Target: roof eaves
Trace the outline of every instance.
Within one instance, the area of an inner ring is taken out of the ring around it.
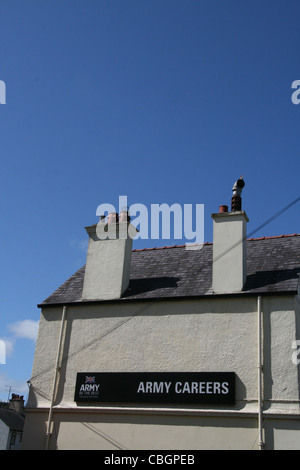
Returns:
[[[119,299],[81,301],[81,300],[65,302],[42,303],[37,305],[38,308],[48,308],[69,307],[91,305],[123,303],[133,303],[140,302],[144,303],[151,302],[167,301],[207,299],[217,298],[252,297],[265,296],[263,297],[278,296],[293,296],[299,294],[297,289],[292,290],[284,289],[283,290],[273,291],[267,291],[253,290],[230,293],[210,293],[195,295],[158,296],[156,297],[123,297]]]

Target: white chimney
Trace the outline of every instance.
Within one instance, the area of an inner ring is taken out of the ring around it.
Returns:
[[[248,218],[245,211],[241,210],[241,191],[244,185],[244,182],[241,177],[235,184],[233,188],[233,194],[231,212],[228,212],[228,206],[220,206],[220,213],[212,214],[213,222],[213,274],[212,285],[214,293],[233,293],[242,291],[246,278],[246,248],[247,226]],[[236,205],[236,198],[238,198],[238,205]],[[239,192],[237,195],[237,186]],[[237,206],[239,210],[235,210]]]
[[[130,224],[128,215],[120,214],[120,222],[117,214],[109,214],[107,219],[108,223],[105,223],[104,219],[97,224],[85,228],[89,236],[89,241],[82,296],[82,300],[102,300],[119,299],[129,286],[132,245],[132,239],[136,233],[136,229]]]

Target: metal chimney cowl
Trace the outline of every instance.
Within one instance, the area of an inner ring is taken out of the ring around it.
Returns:
[[[245,185],[245,183],[243,179],[243,174],[234,184],[232,190],[233,192],[231,200],[231,212],[241,211],[242,209],[242,200],[241,196],[243,188]]]

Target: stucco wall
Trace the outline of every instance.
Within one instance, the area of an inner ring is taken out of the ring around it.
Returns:
[[[256,381],[257,369],[257,336],[256,299],[229,299],[194,301],[176,301],[152,303],[124,303],[120,314],[120,304],[108,304],[89,306],[79,306],[68,308],[64,336],[63,358],[56,404],[73,407],[76,375],[79,371],[119,372],[142,371],[234,371],[237,375],[237,407],[245,406],[245,400],[255,400],[257,395]],[[31,381],[32,389],[29,400],[29,406],[48,406],[53,379],[61,315],[61,309],[45,309],[42,313]]]
[[[63,358],[55,404],[60,410],[73,408],[79,410],[74,400],[75,383],[77,372],[186,371],[232,371],[236,373],[236,405],[228,408],[228,412],[241,412],[245,421],[245,413],[252,413],[255,418],[243,434],[249,445],[253,440],[252,427],[256,421],[257,401],[257,298],[232,297],[185,301],[166,301],[143,303],[121,303],[68,307],[64,333]],[[298,366],[292,363],[292,343],[296,338],[299,321],[299,310],[293,297],[264,297],[262,301],[264,337],[264,405],[267,412],[290,413],[299,413],[299,399]],[[49,408],[62,309],[48,308],[42,312],[34,362],[28,407]],[[58,443],[65,448],[65,434],[71,421],[90,422],[82,414],[75,417],[69,413],[65,422],[59,424]],[[188,425],[200,435],[206,426],[198,419],[198,424],[194,421]],[[138,444],[138,424],[126,424],[137,437],[130,445]],[[90,427],[77,424],[72,427],[87,435],[92,432]],[[239,426],[246,429],[241,420],[240,425],[232,425],[232,435],[239,436]],[[106,425],[97,423],[94,431],[106,433]],[[159,429],[163,430],[165,426],[172,426],[169,416]],[[151,425],[146,432],[157,434]],[[180,426],[170,433],[175,436]],[[205,406],[198,410],[208,411]],[[215,407],[213,411],[217,412],[221,408]],[[217,429],[222,433],[219,423]],[[166,435],[166,428],[161,435]],[[27,420],[30,427],[29,414]],[[203,426],[202,431],[197,428]]]

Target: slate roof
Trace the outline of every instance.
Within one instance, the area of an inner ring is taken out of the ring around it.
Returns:
[[[14,410],[8,408],[2,407],[0,407],[0,420],[4,422],[9,429],[13,431],[23,431],[24,423],[25,418],[24,415],[18,413]]]
[[[130,284],[128,289],[120,301],[133,300],[211,296],[215,295],[212,290],[212,256],[213,248],[212,243],[206,243],[201,250],[186,250],[185,245],[179,246],[134,250],[132,254]],[[249,295],[262,294],[297,293],[300,270],[300,234],[269,237],[247,239],[247,278],[242,292],[235,295]],[[85,267],[84,265],[38,307],[82,302],[81,299]]]

